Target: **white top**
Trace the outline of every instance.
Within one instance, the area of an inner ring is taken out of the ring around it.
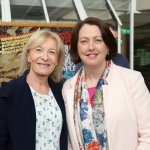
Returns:
[[[60,137],[62,126],[62,121],[63,123],[61,111],[53,94],[51,90],[51,88],[47,95],[42,95],[33,90],[33,89],[34,88],[30,87],[34,101],[35,105],[36,113],[36,150],[58,150],[60,149],[59,140],[60,142]]]

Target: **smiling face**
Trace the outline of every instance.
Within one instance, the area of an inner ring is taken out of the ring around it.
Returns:
[[[86,66],[99,66],[107,64],[105,59],[108,52],[108,48],[104,42],[102,38],[101,32],[97,25],[93,25],[86,24],[80,29],[78,37],[77,49],[78,47],[78,53],[85,67]]]
[[[30,49],[27,55],[27,59],[30,64],[30,73],[32,73],[34,75],[44,76],[48,77],[53,71],[54,69],[58,64],[58,53],[56,41],[54,39],[48,38],[44,43],[37,47],[33,49]]]

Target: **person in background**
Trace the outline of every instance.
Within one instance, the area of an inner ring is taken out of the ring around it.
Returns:
[[[77,23],[73,30],[71,38],[71,46],[69,52],[72,59],[75,64],[79,63],[81,60],[83,63],[83,67],[71,78],[64,83],[62,90],[63,97],[65,102],[69,137],[70,138],[69,149],[78,150],[146,150],[150,150],[150,94],[146,86],[143,78],[140,72],[118,66],[113,63],[112,58],[117,54],[117,45],[116,40],[107,26],[104,22],[96,18],[90,17]]]
[[[117,53],[117,55],[116,56],[112,58],[113,63],[115,63],[115,64],[126,68],[130,68],[130,67],[129,63],[127,59],[124,55]],[[114,25],[106,23],[108,26],[111,32],[115,38],[118,43],[118,33],[117,29]]]
[[[127,59],[124,55],[117,53],[115,57],[112,58],[113,63],[120,66],[127,68],[131,68],[130,67],[129,63]],[[106,23],[108,26],[110,30],[114,37],[115,37],[116,41],[118,41],[118,33],[117,29],[114,25]],[[81,62],[77,64],[76,67],[76,71],[74,72],[76,72],[82,67],[83,63]]]
[[[7,82],[3,82],[0,89],[0,150],[54,150],[67,150],[68,145],[66,119],[64,102],[61,91],[63,82],[61,81],[64,62],[65,56],[64,46],[62,41],[58,35],[48,30],[40,30],[33,34],[23,49],[21,57],[21,61],[19,73],[22,75],[18,78]]]

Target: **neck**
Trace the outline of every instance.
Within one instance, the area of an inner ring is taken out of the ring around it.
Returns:
[[[86,81],[88,88],[95,87],[96,87],[98,81],[103,73],[105,69],[106,63],[106,61],[104,61],[104,63],[96,67],[92,67],[86,66],[84,65],[86,80]]]
[[[37,92],[41,94],[47,94],[49,90],[48,79],[48,77],[42,76],[40,76],[34,73],[30,72],[29,73],[27,76],[27,80],[26,78],[28,84]]]

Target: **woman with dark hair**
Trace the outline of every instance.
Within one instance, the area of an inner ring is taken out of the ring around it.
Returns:
[[[150,150],[150,95],[143,78],[140,72],[135,71],[118,66],[113,63],[111,59],[117,54],[117,43],[108,26],[102,21],[96,18],[89,17],[83,21],[79,21],[74,28],[71,39],[70,54],[75,65],[81,61],[83,62],[83,67],[71,78],[64,83],[62,91],[66,107],[67,120],[70,142],[69,149],[78,150]]]

